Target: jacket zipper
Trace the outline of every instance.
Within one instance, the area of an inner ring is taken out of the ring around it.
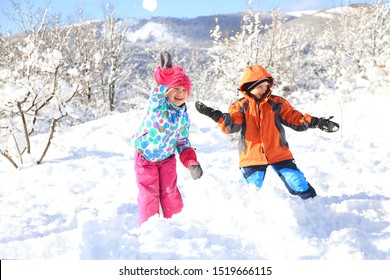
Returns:
[[[147,135],[149,132],[147,131],[145,132],[141,135],[140,135],[136,138],[135,137],[135,135],[132,136],[134,137],[131,137],[137,139],[135,140],[138,140],[143,137]]]
[[[261,141],[261,152],[267,160],[268,162],[268,160],[267,156],[265,152],[264,143],[262,137],[261,129],[262,117],[262,111],[260,105],[260,101],[258,101],[257,106],[258,106],[259,120],[259,124],[258,126],[259,130],[259,134]]]

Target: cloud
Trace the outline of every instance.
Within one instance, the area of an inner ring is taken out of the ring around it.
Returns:
[[[143,0],[143,8],[151,12],[155,11],[158,5],[157,0]]]

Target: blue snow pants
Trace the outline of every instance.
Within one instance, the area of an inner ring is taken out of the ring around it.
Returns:
[[[297,166],[293,160],[287,160],[271,164],[270,164],[275,171],[279,176],[284,183],[287,189],[292,195],[296,195],[304,199],[312,198],[317,195],[315,190],[307,181],[303,173],[299,170]],[[268,165],[258,165],[254,166],[242,167],[241,169],[244,178],[247,183],[253,183],[257,188],[261,188],[263,183]]]

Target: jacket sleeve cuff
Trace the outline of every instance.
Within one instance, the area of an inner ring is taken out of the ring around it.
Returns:
[[[180,153],[180,160],[185,167],[188,168],[193,164],[197,165],[200,163],[197,161],[197,157],[195,151],[192,147],[191,147],[184,150]]]

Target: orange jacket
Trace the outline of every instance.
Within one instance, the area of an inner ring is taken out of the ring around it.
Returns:
[[[256,81],[267,78],[271,81],[269,88],[273,85],[273,77],[267,73],[265,69],[258,65],[255,66],[247,67],[240,85],[240,89],[243,93],[244,97],[233,103],[229,108],[228,113],[223,114],[218,123],[222,131],[228,134],[237,132],[241,132],[241,136],[239,144],[240,158],[240,167],[259,165],[271,164],[285,160],[293,159],[293,156],[289,149],[284,130],[283,125],[287,126],[297,131],[303,131],[308,129],[311,118],[309,114],[304,115],[292,107],[289,102],[282,97],[271,95],[271,90],[269,89],[260,100],[243,90],[245,83]]]

